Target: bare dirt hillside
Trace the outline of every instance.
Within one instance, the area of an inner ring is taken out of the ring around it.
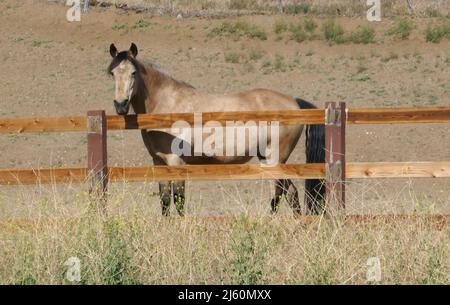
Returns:
[[[397,40],[385,34],[396,20],[388,19],[373,25],[376,31],[376,43],[366,45],[350,43],[331,45],[320,39],[299,43],[289,38],[288,34],[278,35],[274,33],[274,24],[281,18],[287,22],[298,22],[299,16],[251,16],[227,19],[232,23],[238,20],[263,28],[267,34],[266,40],[244,37],[212,36],[207,34],[224,22],[219,19],[179,19],[168,17],[153,17],[113,8],[92,7],[87,14],[83,14],[81,22],[68,23],[65,17],[67,6],[38,1],[0,0],[0,35],[0,117],[83,115],[89,110],[105,109],[109,114],[114,114],[113,103],[114,83],[105,70],[111,59],[107,49],[112,42],[124,49],[134,42],[139,46],[139,58],[150,59],[163,66],[176,78],[185,81],[206,92],[221,93],[259,87],[273,89],[309,100],[321,107],[327,101],[346,101],[349,107],[383,107],[448,105],[450,98],[450,42],[444,39],[438,44],[424,42],[424,30],[433,19],[415,19],[416,26],[408,40]],[[348,127],[348,161],[427,161],[450,160],[450,125],[406,125],[402,126],[372,126]],[[450,197],[447,180],[424,180],[354,181],[349,186],[350,211],[361,211],[360,206],[364,203],[364,211],[383,212],[387,209],[399,211],[431,207],[437,211],[449,211]],[[0,138],[1,155],[0,168],[64,166],[84,166],[86,162],[86,137],[84,133],[3,134]],[[266,210],[272,188],[269,183],[251,182],[199,182],[189,184],[189,199],[192,212],[194,205],[199,213],[224,213],[237,210],[243,205],[256,205]],[[126,131],[109,133],[109,164],[114,165],[144,165],[152,163],[137,132]],[[361,18],[337,18],[347,32],[367,23]],[[303,138],[290,162],[299,162],[303,160]],[[148,200],[149,207],[157,208],[157,197],[152,195]],[[19,188],[1,188],[14,194]],[[158,190],[155,184],[148,186],[149,192]],[[324,20],[318,19],[318,34]]]

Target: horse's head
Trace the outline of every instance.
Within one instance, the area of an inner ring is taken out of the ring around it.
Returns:
[[[137,46],[132,42],[130,49],[126,51],[118,52],[114,44],[110,44],[110,53],[113,59],[108,68],[108,73],[114,77],[115,83],[115,93],[114,104],[117,114],[122,115],[128,114],[131,99],[135,92],[135,88],[137,73],[137,64],[135,59],[138,53]]]

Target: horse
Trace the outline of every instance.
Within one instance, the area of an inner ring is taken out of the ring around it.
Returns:
[[[113,101],[115,109],[118,115],[127,115],[131,106],[135,114],[184,113],[283,110],[313,109],[317,108],[311,103],[299,98],[294,98],[272,90],[264,89],[256,89],[223,95],[213,95],[200,92],[189,84],[175,79],[153,62],[137,59],[138,47],[132,42],[130,49],[119,52],[114,44],[110,44],[110,53],[112,60],[107,69],[108,74],[115,80],[115,96]],[[191,154],[180,155],[173,152],[173,143],[178,140],[186,142],[184,138],[180,139],[180,135],[166,129],[164,130],[141,130],[142,139],[155,165],[165,165],[172,166],[188,164],[245,164],[255,157],[248,154],[249,150],[255,147],[245,146],[245,155],[232,155]],[[304,129],[304,125],[284,125],[280,124],[278,130],[278,143],[270,143],[275,140],[272,135],[268,136],[267,143],[278,145],[278,163],[286,163],[300,138]],[[171,202],[171,193],[178,215],[184,216],[185,192],[185,181],[159,181],[159,194],[162,211],[162,215],[168,216]],[[306,125],[306,163],[324,163],[325,155],[325,131],[323,125]],[[300,215],[302,212],[297,188],[290,179],[280,179],[275,181],[275,193],[270,203],[271,213],[277,213],[282,198],[286,198],[295,215]],[[324,208],[324,185],[323,180],[315,179],[307,179],[305,183],[305,204],[308,213],[315,214],[323,212]],[[266,159],[267,155],[259,149],[257,156],[262,163]],[[195,149],[195,141],[187,141],[191,150]]]

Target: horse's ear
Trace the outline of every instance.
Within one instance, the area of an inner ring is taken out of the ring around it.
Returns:
[[[110,47],[110,53],[113,58],[115,58],[116,57],[118,53],[117,49],[114,44],[111,44]]]
[[[138,49],[137,46],[133,43],[132,43],[129,51],[131,55],[132,55],[135,59],[138,53]]]

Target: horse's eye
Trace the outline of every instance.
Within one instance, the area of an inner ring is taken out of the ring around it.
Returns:
[[[132,73],[133,78],[136,74],[136,71],[135,71],[133,72]]]

